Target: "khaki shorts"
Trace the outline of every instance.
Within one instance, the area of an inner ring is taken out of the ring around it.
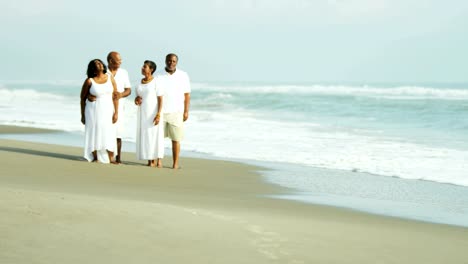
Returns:
[[[165,114],[164,115],[164,125],[165,137],[169,138],[173,141],[179,141],[183,140],[184,136],[184,130],[183,113],[167,113]]]

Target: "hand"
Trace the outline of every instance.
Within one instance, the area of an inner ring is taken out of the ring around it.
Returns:
[[[88,94],[87,99],[91,102],[97,101],[96,100],[97,97],[91,94]]]
[[[85,116],[82,116],[81,119],[82,124],[85,125]]]
[[[186,112],[184,112],[183,115],[183,120],[184,122],[188,119],[189,115],[188,111]]]
[[[160,119],[160,115],[158,114],[154,117],[153,122],[155,126],[159,124]]]
[[[122,93],[117,92],[113,92],[113,98],[114,100],[118,100],[122,97],[121,94]]]
[[[117,122],[118,118],[118,114],[116,113],[114,113],[112,119],[113,124]]]
[[[134,101],[135,101],[135,104],[139,106],[140,105],[142,104],[142,98],[139,96],[137,96]]]

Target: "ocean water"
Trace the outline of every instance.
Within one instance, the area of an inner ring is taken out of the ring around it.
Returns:
[[[358,84],[288,84],[246,83],[192,83],[191,109],[183,151],[212,157],[241,160],[267,165],[277,170],[264,173],[269,181],[299,190],[292,198],[307,201],[330,204],[378,213],[468,226],[468,84]],[[80,136],[85,129],[80,122],[79,97],[81,81],[34,81],[28,82],[0,81],[0,124],[58,129]],[[127,131],[124,141],[135,142],[136,107],[132,96],[125,102]],[[363,196],[359,190],[367,187],[379,190]],[[435,199],[440,195],[453,198],[453,204],[449,198]],[[381,213],[381,207],[390,208]],[[356,189],[357,184],[364,187]]]

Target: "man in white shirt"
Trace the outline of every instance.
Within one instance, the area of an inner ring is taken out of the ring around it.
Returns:
[[[120,54],[117,52],[113,51],[108,54],[107,58],[109,73],[114,77],[117,87],[119,103],[119,117],[116,123],[117,137],[117,154],[115,158],[116,162],[121,163],[121,155],[122,139],[125,130],[124,123],[125,114],[124,113],[124,105],[123,98],[128,97],[131,93],[131,86],[128,73],[125,69],[120,68],[122,61]]]
[[[178,61],[178,55],[170,53],[166,57],[166,64],[165,71],[158,75],[157,83],[162,86],[165,92],[163,104],[163,108],[165,132],[165,137],[169,137],[172,141],[173,169],[177,169],[181,167],[179,165],[180,143],[184,136],[184,123],[188,118],[189,114],[190,96],[191,89],[189,77],[187,73],[181,70],[176,68]]]
[[[128,72],[120,67],[122,60],[120,54],[117,52],[113,51],[108,54],[107,58],[108,64],[108,69],[107,74],[113,76],[117,86],[117,96],[119,100],[128,96],[131,94],[131,87],[129,79]],[[122,137],[124,133],[124,104],[122,100],[119,103],[118,120],[115,124],[116,128],[117,146],[117,154],[114,160],[118,163],[121,163],[121,155]],[[95,101],[96,97],[92,95],[88,95],[88,100]]]

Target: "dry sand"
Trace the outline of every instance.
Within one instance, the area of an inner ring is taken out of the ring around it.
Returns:
[[[170,157],[164,160],[165,169],[147,168],[144,161],[136,161],[133,154],[125,153],[126,164],[117,166],[84,162],[81,148],[0,139],[0,263],[216,263],[437,263],[468,263],[468,228],[420,222],[367,214],[343,209],[268,198],[264,195],[286,193],[286,189],[265,183],[255,171],[259,168],[234,162],[188,158],[181,158],[182,169],[178,171],[169,169]],[[21,132],[28,129],[16,128]]]

